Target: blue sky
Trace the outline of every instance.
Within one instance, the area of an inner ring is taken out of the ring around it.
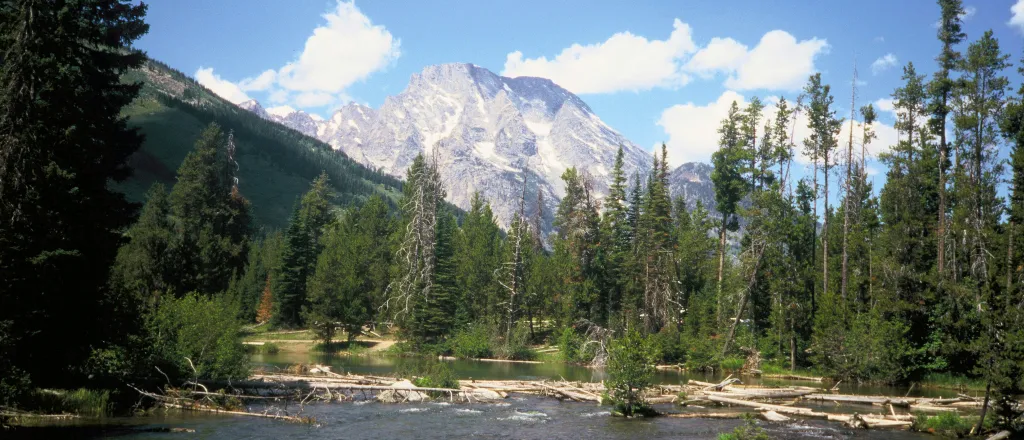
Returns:
[[[671,163],[707,159],[715,148],[715,129],[729,102],[753,97],[794,99],[808,74],[818,70],[833,87],[840,114],[849,114],[851,71],[855,60],[860,72],[857,106],[887,98],[900,83],[901,66],[911,60],[921,73],[931,74],[939,47],[934,26],[939,11],[935,2],[922,0],[840,2],[785,0],[623,2],[619,1],[361,1],[354,4],[328,0],[155,0],[149,10],[150,32],[137,45],[151,56],[195,77],[229,99],[257,98],[265,107],[287,105],[325,116],[348,99],[378,107],[386,96],[400,93],[412,74],[431,64],[467,61],[510,76],[527,75],[548,77],[582,97],[604,121],[637,144],[648,149],[664,141],[669,143]],[[1024,0],[1013,15],[1014,0],[967,0],[965,30],[972,41],[991,28],[1016,66],[1020,62],[1024,24]],[[892,113],[882,111],[874,154],[895,140]],[[1016,67],[1006,73],[1017,83]]]

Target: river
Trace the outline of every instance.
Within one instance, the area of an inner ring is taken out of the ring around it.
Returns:
[[[109,418],[102,425],[85,428],[73,424],[19,432],[31,438],[88,438],[113,437],[129,439],[172,439],[191,438],[214,439],[415,439],[473,438],[532,439],[714,439],[717,434],[730,431],[741,424],[740,420],[659,418],[632,421],[609,416],[608,408],[589,403],[563,402],[554,399],[513,394],[506,401],[495,404],[452,404],[445,402],[414,404],[383,404],[375,402],[306,404],[302,414],[318,420],[314,426],[256,418],[158,410],[157,415],[129,418]],[[495,363],[460,360],[450,362],[459,378],[492,379],[556,379],[598,381],[604,378],[603,371],[577,366],[550,364]],[[903,431],[848,429],[837,423],[818,420],[802,420],[782,425],[760,422],[773,439],[926,439],[934,436]],[[404,360],[386,357],[362,356],[310,359],[307,354],[274,354],[253,356],[253,364],[271,367],[313,361],[331,364],[335,371],[368,374],[385,374],[395,371]],[[904,395],[908,390],[886,387],[841,386],[842,392]],[[669,371],[659,371],[656,380],[660,383],[681,383],[692,377]],[[918,390],[910,395],[946,396],[956,395],[953,391]],[[170,427],[195,429],[195,434],[152,432]],[[849,409],[867,412],[866,408],[838,408],[831,404],[821,407],[833,411]],[[294,413],[299,408],[293,403],[287,408]],[[712,380],[716,377],[699,376],[700,380]],[[258,411],[262,406],[252,405],[248,409]],[[664,405],[658,409],[672,410],[672,406]]]

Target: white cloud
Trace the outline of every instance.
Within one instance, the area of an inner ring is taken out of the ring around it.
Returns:
[[[340,100],[349,99],[346,88],[378,71],[386,68],[400,56],[400,40],[396,38],[382,25],[375,25],[353,3],[338,0],[333,9],[322,15],[325,23],[315,28],[297,58],[276,70],[268,69],[254,77],[246,78],[236,84],[213,75],[212,69],[196,71],[197,80],[202,73],[205,80],[214,86],[208,86],[227,99],[232,100],[245,95],[244,91],[268,91],[270,102],[277,104],[287,103],[299,107],[323,107]]]
[[[322,107],[331,104],[336,100],[335,96],[329,93],[313,92],[304,92],[295,96],[293,100],[297,106],[305,108],[308,107]]]
[[[547,78],[577,94],[604,93],[628,90],[634,91],[647,90],[657,87],[676,87],[686,85],[690,79],[680,68],[682,59],[696,50],[689,25],[677,19],[673,21],[673,30],[667,40],[652,40],[626,32],[616,33],[602,43],[585,45],[575,44],[565,49],[551,60],[544,56],[524,59],[522,51],[508,53],[502,76],[534,76]]]
[[[325,24],[317,27],[306,41],[304,48],[298,58],[277,71],[277,84],[288,90],[302,92],[338,93],[355,82],[362,80],[377,71],[383,69],[400,56],[400,40],[394,38],[386,28],[380,25],[373,25],[369,18],[361,13],[354,3],[338,1],[335,11],[324,14]]]
[[[251,99],[248,95],[235,84],[222,78],[214,72],[213,68],[200,67],[194,75],[197,82],[209,89],[221,97],[235,104],[247,101]]]
[[[720,125],[721,120],[725,118],[733,101],[742,107],[746,104],[745,97],[734,91],[727,90],[714,101],[704,105],[697,105],[691,102],[684,104],[678,104],[664,110],[656,123],[663,128],[668,137],[666,143],[669,153],[669,159],[673,166],[688,162],[696,161],[709,163],[711,155],[718,149],[718,135],[717,130]]]
[[[685,66],[686,70],[699,74],[706,77],[718,72],[731,72],[737,70],[747,58],[748,52],[748,47],[730,38],[719,38],[715,37],[707,46],[700,49],[689,61]]]
[[[1012,27],[1015,27],[1022,32],[1024,32],[1024,0],[1018,0],[1010,9],[1011,13],[1011,17],[1007,24]]]
[[[883,43],[885,42],[885,38],[882,36],[878,36],[873,39],[873,41],[876,43]]]
[[[736,90],[766,89],[771,90],[799,90],[810,75],[816,71],[814,61],[817,56],[828,52],[829,46],[825,40],[814,38],[798,42],[793,36],[783,30],[773,30],[764,35],[756,47],[748,53],[745,59],[732,76],[725,81],[725,87]]]
[[[873,75],[877,75],[881,73],[890,68],[895,67],[898,62],[897,58],[893,53],[888,53],[883,56],[878,58],[871,64],[871,68]]]
[[[742,110],[747,103],[746,98],[735,91],[727,90],[715,100],[703,105],[691,103],[675,105],[664,110],[657,123],[668,136],[669,159],[674,167],[682,163],[694,161],[709,163],[711,156],[718,148],[719,136],[717,132],[721,122],[726,116],[733,101],[737,102]],[[875,157],[897,142],[897,132],[892,126],[877,121],[871,126],[878,137],[868,146],[869,157]],[[810,136],[806,112],[802,112],[797,117],[794,133],[796,158],[797,163],[806,165],[811,163],[810,159],[802,153],[804,139]],[[844,157],[848,145],[850,124],[848,120],[843,126],[838,137],[840,148],[832,158]],[[763,118],[774,121],[777,97],[771,96],[762,99],[766,106]],[[861,146],[862,123],[854,123],[854,152],[859,155]],[[791,110],[795,104],[793,99],[787,99]]]
[[[239,86],[242,90],[249,91],[262,91],[272,86],[276,78],[276,71],[272,70],[267,70],[256,77],[243,79],[239,84]]]
[[[894,100],[891,98],[880,98],[873,103],[876,110],[889,113],[894,117],[896,116],[896,113],[894,105]]]

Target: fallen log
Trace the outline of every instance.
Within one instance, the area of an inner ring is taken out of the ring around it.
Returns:
[[[1010,431],[1004,430],[989,437],[985,440],[1002,440],[1009,439],[1012,434]]]
[[[728,397],[722,393],[708,392],[707,399],[714,402],[757,408],[760,411],[774,411],[778,413],[821,418],[827,418],[830,414],[817,412],[812,409],[769,404],[761,402],[756,402]]]
[[[885,396],[864,396],[854,395],[832,394],[808,394],[802,397],[808,400],[829,401],[833,402],[854,403],[873,405],[885,405],[889,404],[902,407],[907,407],[912,404],[905,399]]]
[[[742,419],[746,413],[742,412],[718,412],[714,413],[700,412],[694,412],[692,413],[673,413],[665,414],[665,416],[671,418],[694,419]]]
[[[184,405],[166,402],[161,404],[165,407],[178,409],[199,411],[233,415],[240,415],[267,418],[283,420],[302,423],[313,423],[316,421],[313,418],[264,413],[256,413],[244,411],[231,411],[197,405]]]
[[[542,364],[542,361],[517,360],[492,359],[488,358],[480,358],[473,360],[484,362],[489,362],[512,363],[535,364]]]
[[[730,388],[723,390],[723,392],[749,398],[773,399],[778,398],[793,398],[806,396],[812,394],[814,391],[804,390],[782,389],[759,389],[755,388],[739,389],[730,387]]]
[[[762,374],[761,377],[764,378],[805,381],[824,382],[825,378],[819,377],[814,377],[804,376],[792,374]]]

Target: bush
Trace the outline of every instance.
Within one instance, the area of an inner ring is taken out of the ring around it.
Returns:
[[[657,334],[653,335],[654,342],[661,354],[661,361],[667,363],[680,363],[686,361],[686,352],[681,341],[681,336],[677,326],[673,322],[662,328]]]
[[[496,354],[500,359],[523,360],[532,360],[535,354],[530,345],[530,335],[528,326],[523,323],[518,323],[513,330],[510,339],[501,343],[497,344]]]
[[[396,373],[403,377],[412,378],[412,383],[418,387],[437,388],[450,388],[457,389],[460,387],[457,376],[448,364],[431,358],[416,358],[404,360],[397,365]]]
[[[148,334],[152,341],[153,363],[159,366],[168,375],[175,379],[189,378],[210,379],[236,379],[248,377],[249,359],[240,340],[240,327],[232,302],[223,297],[208,298],[193,293],[179,299],[165,297],[148,318]]]
[[[449,343],[451,353],[456,357],[469,359],[486,358],[492,357],[491,340],[490,332],[487,326],[480,324],[473,324],[468,327],[457,332],[451,339]]]
[[[947,437],[962,438],[968,435],[974,423],[967,418],[962,417],[958,414],[954,412],[943,412],[936,415],[931,416],[921,413],[916,414],[911,429],[916,431],[927,432]]]
[[[734,429],[733,432],[720,434],[717,438],[719,440],[770,440],[771,438],[763,429],[759,427],[754,419],[750,415],[745,415],[743,425]]]
[[[685,364],[688,370],[695,371],[712,372],[720,366],[717,361],[718,351],[718,346],[713,339],[705,335],[699,335],[689,338],[687,345],[689,349]]]
[[[745,363],[745,359],[738,357],[727,357],[720,362],[720,366],[722,370],[727,371],[737,371],[741,369]]]
[[[93,390],[82,388],[73,391],[44,389],[32,391],[24,405],[26,409],[47,414],[74,414],[87,417],[103,417],[110,414],[110,392],[106,390]]]
[[[627,332],[626,336],[612,342],[607,370],[609,375],[607,383],[611,399],[615,402],[617,412],[627,417],[649,415],[653,413],[641,394],[653,383],[654,367],[657,351],[650,338],[646,338],[634,329]]]

